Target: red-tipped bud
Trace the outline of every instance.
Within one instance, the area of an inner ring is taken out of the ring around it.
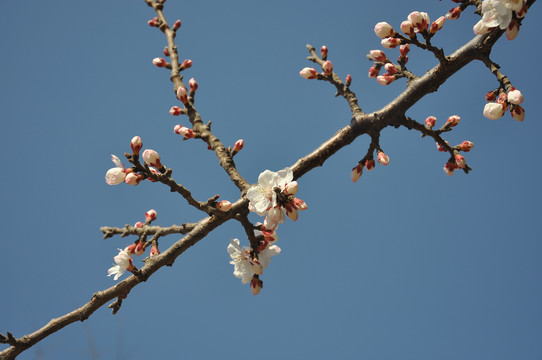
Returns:
[[[381,40],[381,44],[383,47],[392,49],[400,45],[401,43],[401,39],[389,37]]]
[[[379,152],[377,158],[378,162],[381,164],[385,166],[389,164],[390,159],[389,158],[385,153],[381,152]]]
[[[146,244],[142,241],[138,241],[135,248],[135,254],[138,256],[142,255],[144,253],[145,249],[144,245]]]
[[[508,92],[507,97],[507,101],[512,104],[517,105],[518,105],[522,103],[524,99],[522,93],[518,90],[512,87],[510,91]]]
[[[143,144],[142,141],[142,139],[138,136],[134,136],[136,137],[133,137],[130,143],[130,145],[132,150],[132,154],[135,155],[139,155],[141,149]]]
[[[474,144],[472,142],[468,141],[463,141],[459,146],[460,150],[464,152],[468,152],[473,148]]]
[[[305,67],[299,73],[301,77],[308,79],[313,79],[317,78],[317,71],[313,68]]]
[[[400,46],[400,53],[401,57],[406,57],[410,50],[410,44],[404,44]]]
[[[514,105],[510,112],[513,119],[514,119],[521,122],[524,120],[525,116],[525,112],[524,108],[519,105]]]
[[[184,109],[179,107],[180,106],[173,106],[169,111],[170,114],[174,116],[177,116],[184,113]]]
[[[427,129],[431,129],[435,126],[436,122],[436,117],[434,116],[430,116],[426,118],[425,122],[425,126]]]
[[[441,152],[446,152],[448,151],[446,147],[445,147],[439,143],[438,142],[436,143],[438,151]],[[448,144],[447,140],[446,142],[445,140],[446,144]]]
[[[325,61],[322,66],[322,68],[325,74],[327,75],[331,75],[333,71],[333,66],[331,62],[332,61]]]
[[[321,58],[324,60],[328,59],[327,58],[328,53],[328,49],[325,45],[323,46],[322,46],[320,50],[321,52]]]
[[[345,84],[347,87],[351,85],[352,79],[351,75],[349,74],[348,74],[345,79]]]
[[[506,37],[508,40],[512,40],[515,39],[519,32],[519,26],[517,22],[515,20],[511,20],[511,21],[506,29]]]
[[[143,227],[143,223],[141,222],[136,222],[134,225],[134,227],[138,228],[142,228]]]
[[[154,243],[151,247],[150,254],[149,253],[150,257],[152,257],[160,254],[160,251],[159,250],[155,244]]]
[[[154,58],[152,61],[155,66],[161,68],[161,67],[165,67],[169,65],[169,64],[165,59],[161,58]]]
[[[227,200],[222,200],[216,204],[216,208],[221,211],[224,212],[226,212],[230,210],[232,206],[231,202]]]
[[[395,33],[391,25],[386,22],[380,22],[375,25],[374,31],[377,36],[382,39],[390,37],[392,37]]]
[[[169,51],[167,46],[165,47],[164,48],[163,52],[166,57],[169,57],[170,56]]]
[[[445,173],[449,176],[453,175],[455,168],[455,163],[449,162],[447,162],[444,167],[443,169]]]
[[[175,21],[172,27],[172,28],[174,31],[178,30],[181,26],[181,22],[179,19]]]
[[[298,185],[297,181],[291,181],[293,182],[286,183],[284,186],[283,193],[286,195],[294,195],[297,193],[298,189]]]
[[[382,62],[384,62],[388,61],[388,60],[384,52],[380,50],[370,50],[370,54],[367,57],[371,60]]]
[[[145,149],[142,155],[144,162],[149,166],[156,167],[154,168],[160,169],[164,166],[161,163],[159,154],[155,151],[151,149]]]
[[[234,145],[233,150],[233,154],[235,154],[239,152],[239,151],[243,149],[244,145],[244,141],[243,139],[238,139]]]
[[[433,34],[440,30],[443,26],[445,22],[446,18],[443,16],[440,17],[432,23],[429,29],[429,32]]]
[[[183,61],[180,66],[180,70],[182,70],[187,69],[191,67],[193,63],[192,60],[188,59],[187,59]]]
[[[143,180],[143,176],[142,175],[131,172],[132,173],[127,174],[124,181],[125,181],[126,184],[131,185],[137,185]]]
[[[254,295],[260,294],[259,293],[260,291],[263,286],[263,282],[257,277],[253,277],[250,284],[251,290],[253,294]]]
[[[413,11],[415,12],[410,13],[408,17],[408,21],[410,21],[414,26],[418,32],[422,32],[422,31],[426,30],[429,24],[429,17],[427,13],[423,12]]]
[[[453,116],[448,117],[447,122],[446,120],[445,126],[450,127],[448,128],[453,127],[460,123],[460,116],[456,115],[451,115]]]
[[[386,63],[384,67],[385,67],[385,70],[389,73],[387,74],[393,75],[397,73],[397,69],[395,67],[392,63]]]
[[[394,81],[395,81],[395,76],[393,75],[388,74],[385,74],[377,76],[377,80],[379,84],[384,85],[388,85]]]
[[[174,132],[177,134],[182,135],[184,139],[188,139],[196,137],[195,136],[195,134],[193,130],[189,128],[182,126],[178,124],[174,128]]]
[[[303,211],[307,209],[308,207],[306,203],[302,200],[298,198],[294,198],[293,203],[293,207],[298,210],[301,211]]]
[[[158,26],[157,25],[157,22],[158,18],[156,17],[152,18],[154,19],[148,20],[148,22],[147,22],[149,26],[154,27]]]
[[[456,166],[461,169],[465,168],[466,164],[465,158],[461,155],[460,154],[456,154],[455,157]]]
[[[494,102],[496,100],[497,96],[497,92],[495,91],[491,91],[487,93],[486,93],[485,97],[487,102]]]
[[[362,174],[363,167],[360,163],[352,169],[351,174],[351,179],[354,183],[358,181],[360,178]]]
[[[136,248],[137,244],[135,243],[133,243],[125,248],[124,251],[125,252],[130,256],[134,255],[136,252]]]
[[[177,90],[177,98],[184,104],[186,104],[188,101],[188,95],[185,87],[181,85]]]
[[[451,20],[455,20],[459,18],[461,14],[461,10],[459,6],[448,11],[446,15],[445,14],[446,19]]]
[[[150,222],[154,221],[157,217],[157,213],[156,210],[152,209],[145,213],[145,220],[146,222]]]
[[[191,78],[189,81],[190,92],[193,93],[198,89],[198,84],[194,78]]]
[[[369,159],[371,160],[366,160],[365,165],[366,169],[369,171],[373,170],[375,167],[375,163],[374,159]]]
[[[368,75],[371,78],[376,78],[378,75],[380,70],[380,66],[373,65],[369,70]]]
[[[410,37],[414,37],[415,35],[414,26],[412,22],[410,21],[403,21],[400,27],[402,32]]]

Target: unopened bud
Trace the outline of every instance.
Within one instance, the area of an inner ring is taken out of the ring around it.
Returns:
[[[360,178],[362,174],[363,167],[360,163],[352,169],[351,174],[351,179],[354,183],[358,181]]]
[[[151,149],[145,149],[142,155],[144,162],[149,166],[156,167],[154,168],[161,169],[163,166],[160,160],[160,155],[155,151]]]
[[[410,37],[414,37],[415,35],[414,26],[412,22],[410,21],[403,21],[400,27],[402,32]]]
[[[496,100],[497,96],[497,92],[495,91],[491,91],[487,93],[486,93],[485,97],[487,102],[494,102]]]
[[[152,61],[155,66],[161,68],[161,67],[165,67],[170,64],[164,59],[162,58],[154,58]]]
[[[139,155],[141,149],[143,144],[142,143],[142,139],[138,136],[134,136],[136,137],[133,137],[130,143],[131,148],[132,150],[132,154],[135,155]]]
[[[184,104],[186,104],[188,101],[188,95],[186,89],[182,84],[177,90],[177,92],[176,94],[178,99]]]
[[[250,285],[253,295],[255,295],[259,294],[260,291],[263,286],[263,282],[257,277],[256,276],[252,278]]]
[[[293,208],[294,206],[297,210],[302,211],[306,210],[308,207],[306,203],[302,200],[298,198],[294,198],[293,203]]]
[[[378,75],[381,67],[376,65],[373,65],[369,70],[368,74],[369,78],[376,78]]]
[[[223,212],[226,212],[230,210],[232,206],[231,202],[227,200],[222,200],[216,204],[217,209]]]
[[[176,20],[173,25],[172,28],[174,31],[178,30],[181,26],[181,22],[180,20]]]
[[[429,28],[429,32],[433,34],[440,30],[443,26],[445,22],[446,18],[443,16],[441,16],[431,24],[431,27]]]
[[[167,46],[165,47],[164,48],[163,52],[166,57],[169,57],[170,56],[169,51]]]
[[[438,151],[441,152],[446,152],[448,151],[446,147],[437,142],[436,144],[437,146]],[[445,141],[447,145],[449,144],[447,143],[449,142]]]
[[[395,33],[391,25],[386,22],[380,22],[375,25],[374,31],[377,36],[382,39],[390,37],[392,37]]]
[[[142,175],[131,172],[132,173],[127,174],[124,181],[125,181],[126,184],[131,185],[138,185],[141,181],[143,178],[143,176]]]
[[[425,122],[425,126],[427,129],[431,129],[435,126],[436,122],[436,117],[434,116],[430,116],[426,118]]]
[[[320,50],[321,52],[321,56],[322,60],[326,60],[327,58],[328,53],[328,49],[325,45],[323,46],[322,46]]]
[[[377,80],[379,84],[384,85],[388,85],[394,81],[395,81],[395,76],[393,75],[387,74],[383,74],[385,75],[381,75],[377,76]]]
[[[455,164],[450,162],[447,162],[444,167],[443,169],[445,173],[449,176],[453,175],[455,168]]]
[[[381,40],[381,44],[383,47],[392,49],[400,45],[401,43],[401,39],[389,37]]]
[[[404,44],[400,46],[400,53],[401,57],[406,57],[410,50],[410,44]]]
[[[157,22],[158,18],[156,17],[152,18],[154,19],[148,20],[148,22],[147,22],[149,26],[154,27],[158,26],[157,25]]]
[[[351,85],[352,79],[351,75],[349,74],[348,74],[345,79],[345,84],[347,87]]]
[[[455,127],[460,121],[460,116],[456,115],[453,115],[449,117],[448,118],[446,122],[445,125],[446,126],[450,128],[451,127]]]
[[[464,152],[468,152],[473,148],[474,144],[472,142],[468,141],[463,141],[459,146],[460,150]]]
[[[512,110],[510,111],[512,118],[516,120],[521,122],[524,120],[525,116],[525,112],[524,108],[519,105],[514,105]]]
[[[380,50],[370,50],[370,54],[368,56],[369,59],[381,62],[385,62],[388,60],[384,52]]]
[[[157,213],[156,210],[152,209],[145,213],[145,220],[146,222],[150,222],[154,221],[157,217]]]
[[[143,227],[143,223],[141,222],[136,222],[134,225],[134,227],[141,228]]]
[[[410,21],[418,31],[419,32],[421,32],[427,29],[429,22],[429,18],[428,14],[424,12],[414,11],[408,15],[408,21]]]
[[[196,137],[195,136],[195,132],[191,129],[180,125],[176,125],[174,128],[174,132],[183,136],[184,139],[188,139]]]
[[[483,115],[487,118],[493,120],[495,120],[501,118],[504,114],[505,110],[505,106],[503,104],[495,103],[488,103],[484,106]]]
[[[198,89],[198,84],[194,78],[191,78],[189,81],[190,92],[193,93]]]
[[[317,71],[313,68],[306,67],[302,69],[299,74],[304,78],[309,79],[313,79],[317,78]]]
[[[461,10],[459,6],[448,11],[445,16],[447,20],[455,20],[459,18],[461,14]]]
[[[465,168],[466,164],[465,158],[461,155],[460,154],[456,154],[455,157],[456,166],[461,169]]]
[[[184,113],[184,109],[179,107],[180,106],[173,106],[169,111],[170,114],[174,116],[177,116]]]
[[[187,59],[183,61],[180,66],[180,70],[182,70],[187,69],[191,67],[193,62],[191,61],[193,60]]]
[[[385,70],[389,73],[387,74],[393,75],[397,73],[397,69],[395,67],[392,63],[386,63],[384,67],[385,67]]]
[[[149,253],[150,257],[152,257],[160,254],[160,251],[159,250],[155,244],[154,243],[151,247],[150,254]]]
[[[510,91],[508,92],[507,97],[507,101],[512,104],[518,105],[522,103],[524,99],[522,93],[518,90],[512,87]]]
[[[293,182],[286,183],[284,186],[283,193],[286,195],[294,195],[297,193],[298,189],[298,185],[297,181],[291,181]]]
[[[243,139],[238,139],[234,145],[233,150],[232,150],[234,155],[239,152],[239,151],[243,149],[244,145],[244,141]]]
[[[389,158],[386,154],[381,151],[378,154],[377,159],[379,163],[385,166],[389,164],[390,159]]]
[[[145,246],[145,242],[144,242],[140,240],[136,245],[135,250],[135,254],[138,256],[142,255],[144,253],[145,249],[144,244]]]
[[[125,248],[124,251],[125,252],[130,256],[135,254],[136,250],[135,250],[137,245],[138,244],[134,243]]]
[[[366,160],[365,165],[366,169],[369,171],[373,170],[375,167],[375,163],[374,159],[369,159],[371,160]]]
[[[331,75],[333,71],[333,66],[331,62],[332,61],[325,61],[323,65],[322,64],[322,69],[323,69],[325,74],[327,75]]]

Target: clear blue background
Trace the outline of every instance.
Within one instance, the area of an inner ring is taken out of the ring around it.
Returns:
[[[541,150],[540,71],[539,4],[534,4],[514,42],[500,39],[491,56],[525,97],[526,120],[519,124],[508,115],[494,122],[483,117],[484,94],[498,85],[494,77],[479,63],[474,62],[407,112],[419,122],[433,114],[441,125],[449,115],[458,114],[463,120],[446,138],[454,145],[468,139],[476,145],[465,157],[474,171],[446,176],[442,170],[448,155],[437,152],[434,142],[404,128],[383,130],[380,143],[392,162],[365,173],[356,185],[350,181],[350,170],[364,155],[370,140],[365,135],[299,180],[299,195],[310,208],[279,228],[279,246],[283,249],[263,275],[264,287],[256,298],[233,274],[226,248],[232,237],[247,244],[242,227],[232,220],[185,253],[172,268],[164,268],[131,292],[116,316],[104,306],[85,322],[72,324],[21,355],[19,359],[300,359],[542,359]],[[93,293],[116,283],[105,275],[118,251],[134,239],[116,237],[103,241],[99,226],[121,226],[142,220],[147,209],[157,209],[159,226],[198,221],[202,216],[161,184],[107,186],[103,179],[113,153],[122,158],[132,136],[141,135],[145,147],[157,150],[177,181],[188,187],[200,201],[219,193],[223,199],[237,200],[239,194],[202,142],[182,141],[172,130],[178,119],[167,114],[170,107],[177,104],[167,70],[154,68],[150,60],[161,55],[165,42],[163,34],[145,23],[155,15],[142,1],[16,1],[1,2],[0,106],[2,126],[0,142],[5,171],[0,181],[2,232],[0,331],[22,336],[87,302]],[[350,113],[344,99],[333,97],[334,89],[327,83],[302,79],[297,72],[309,64],[305,44],[327,45],[336,73],[353,77],[352,88],[365,112],[379,110],[406,87],[403,80],[386,87],[367,77],[367,51],[382,48],[372,29],[377,21],[386,21],[397,28],[412,10],[426,11],[434,20],[456,5],[450,1],[184,1],[169,0],[164,10],[171,24],[179,17],[183,24],[176,39],[182,58],[191,58],[195,65],[185,73],[199,82],[196,104],[205,121],[212,120],[214,133],[227,145],[245,138],[245,149],[235,158],[240,172],[252,183],[263,169],[279,170],[294,163],[350,122]],[[433,41],[448,54],[473,37],[472,27],[478,20],[470,8],[456,21],[448,21]],[[412,49],[408,68],[420,75],[437,63],[431,55]],[[180,236],[161,239],[162,250]],[[386,50],[390,58],[396,59],[399,50]]]

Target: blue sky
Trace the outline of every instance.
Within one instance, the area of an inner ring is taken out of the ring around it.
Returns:
[[[278,229],[281,251],[263,275],[264,287],[256,298],[233,274],[226,248],[232,237],[247,244],[242,227],[233,221],[225,224],[180,257],[172,268],[164,268],[131,292],[116,316],[104,307],[85,322],[73,324],[21,355],[19,359],[171,359],[332,358],[389,359],[540,359],[542,355],[542,275],[540,122],[540,74],[536,71],[539,9],[532,7],[516,40],[500,39],[491,56],[525,97],[526,120],[520,124],[507,115],[495,122],[482,117],[485,93],[497,86],[496,79],[479,63],[472,63],[406,113],[419,122],[433,114],[441,124],[449,115],[460,114],[462,123],[445,136],[453,145],[469,139],[476,146],[465,158],[474,171],[449,177],[441,170],[448,157],[437,151],[432,141],[406,129],[387,128],[382,132],[380,144],[392,161],[364,174],[356,185],[350,181],[350,170],[365,154],[370,139],[364,136],[300,179],[298,195],[310,208]],[[148,208],[158,210],[157,226],[198,221],[202,216],[160,184],[108,186],[103,179],[113,153],[121,158],[133,136],[142,136],[145,148],[157,150],[175,178],[201,200],[220,193],[222,199],[237,200],[239,194],[201,141],[182,141],[172,130],[177,121],[167,113],[176,102],[167,71],[155,68],[150,61],[161,54],[166,41],[161,33],[145,24],[155,14],[142,1],[84,2],[20,0],[0,3],[3,32],[0,41],[5,54],[0,58],[1,148],[9,163],[1,179],[2,261],[3,284],[0,299],[0,332],[22,336],[87,302],[93,293],[116,283],[105,275],[118,251],[134,239],[116,237],[103,241],[99,226],[120,226],[142,221]],[[394,1],[371,3],[352,1],[167,1],[165,13],[172,24],[179,17],[183,24],[176,39],[182,58],[191,58],[195,65],[185,73],[199,82],[196,105],[205,121],[213,120],[213,132],[228,146],[243,137],[246,148],[235,158],[239,171],[252,183],[263,169],[280,170],[310,152],[351,120],[348,106],[327,83],[302,79],[297,72],[309,64],[305,44],[326,45],[336,73],[353,75],[352,88],[366,112],[378,110],[405,89],[404,80],[385,87],[368,78],[367,51],[382,48],[372,29],[377,21],[386,21],[396,27],[414,10],[425,11],[435,20],[455,5],[450,1]],[[472,27],[478,20],[469,8],[456,22],[447,22],[433,41],[448,54],[473,37]],[[408,68],[420,75],[437,62],[431,55],[411,50]],[[161,248],[178,240],[178,235],[160,240]],[[391,59],[397,58],[398,50],[387,50]]]

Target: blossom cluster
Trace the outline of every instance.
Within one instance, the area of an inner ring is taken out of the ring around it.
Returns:
[[[520,105],[524,100],[521,92],[513,87],[510,87],[508,92],[503,91],[497,96],[498,91],[491,91],[486,94],[486,100],[488,101],[484,107],[483,114],[486,118],[493,120],[501,118],[508,109],[512,117],[512,118],[518,121],[523,121],[525,116],[525,109]]]
[[[527,11],[526,0],[484,0],[482,3],[482,18],[473,28],[474,34],[485,34],[497,27],[502,30],[506,30],[506,36],[509,40],[513,40],[517,35],[519,31],[519,25],[516,19],[520,19],[524,17]]]
[[[140,238],[136,241],[124,249],[118,249],[119,253],[114,257],[115,265],[108,269],[108,276],[114,275],[114,280],[116,280],[126,271],[131,271],[135,270],[135,266],[133,264],[133,256],[134,254],[138,256],[142,255],[147,247],[148,243],[144,239]],[[157,218],[157,214],[156,210],[152,209],[145,213],[145,223],[138,222],[133,226],[140,229],[148,225]],[[156,242],[152,242],[151,249],[149,255],[151,257],[158,255],[160,252]]]

